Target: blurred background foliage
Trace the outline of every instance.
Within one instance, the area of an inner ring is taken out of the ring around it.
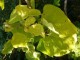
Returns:
[[[15,6],[19,4],[19,0],[4,0],[5,7],[4,10],[3,9],[2,11],[0,7],[0,52],[1,52],[2,49],[4,44],[7,40],[11,38],[12,35],[9,31],[8,33],[4,31],[3,27],[3,23],[7,20],[8,20],[12,11],[15,7]],[[67,4],[67,15],[74,24],[78,27],[78,32],[79,30],[78,35],[78,41],[80,42],[79,39],[80,41],[80,0],[66,0],[68,1]],[[48,56],[44,56],[42,53],[41,57],[41,60],[80,60],[80,54],[78,55],[77,51],[76,54],[74,52],[70,52],[72,53],[65,55],[61,57],[56,57],[52,58]],[[0,59],[1,60],[26,60],[25,57],[24,53],[21,51],[17,51],[17,49],[15,49],[12,54],[8,55],[4,55],[0,53]],[[36,9],[38,9],[42,11],[44,5],[47,4],[53,4],[59,7],[64,11],[64,0],[60,0],[60,6],[59,4],[57,5],[53,3],[56,1],[52,0],[36,0]],[[25,0],[20,1],[23,2],[21,3],[25,5],[26,4]],[[79,42],[77,46],[79,48],[80,47],[80,43]]]

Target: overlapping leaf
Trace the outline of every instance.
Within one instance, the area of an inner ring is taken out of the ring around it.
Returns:
[[[61,56],[68,53],[75,48],[75,44],[77,40],[77,36],[76,32],[77,34],[77,29],[70,21],[64,13],[58,8],[52,5],[48,5],[50,4],[46,5],[45,5],[43,9],[43,11],[42,20],[41,20],[43,24],[44,25],[51,30],[51,34],[49,34],[49,36],[44,37],[46,38],[41,39],[41,40],[38,45],[37,49],[43,53],[48,55],[52,57],[53,56]]]
[[[25,27],[27,27],[34,23],[35,23],[36,19],[34,17],[30,17],[26,19],[25,23]]]
[[[30,9],[29,12],[29,16],[37,16],[41,15],[41,12],[39,10],[35,9]]]
[[[41,39],[37,47],[37,49],[43,53],[52,57],[55,56],[63,56],[63,55],[68,53],[74,49],[75,47],[74,37],[71,36],[64,39],[57,37],[56,37],[53,35],[49,36],[44,37],[46,38]]]
[[[40,24],[36,24],[32,25],[31,27],[29,27],[28,31],[35,36],[40,36],[45,37],[45,34],[43,26]]]

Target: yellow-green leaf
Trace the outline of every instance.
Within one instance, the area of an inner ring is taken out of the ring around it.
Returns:
[[[16,32],[15,34],[14,32],[11,42],[14,48],[22,47],[26,47],[27,45],[27,43],[29,40],[25,34],[18,32]]]
[[[31,26],[30,26],[28,30],[30,33],[36,36],[40,36],[39,35],[43,37],[45,37],[45,34],[43,26],[40,24],[35,24]]]
[[[18,14],[16,10],[13,10],[13,12],[11,14],[9,22],[11,24],[15,23],[22,20],[21,16]]]
[[[44,18],[47,22],[52,24],[53,28],[51,29],[55,29],[54,33],[55,31],[58,32],[59,36],[63,38],[69,36],[73,35],[73,34],[77,33],[77,28],[73,25],[69,19],[64,13],[61,9],[53,5],[48,4],[46,5],[45,5],[43,9],[43,13],[42,18]],[[45,22],[44,23],[45,25]],[[48,27],[49,27],[49,26],[48,25]]]
[[[41,15],[41,12],[39,10],[35,9],[30,9],[29,12],[29,16],[37,16]]]
[[[17,7],[15,8],[17,12],[22,18],[22,19],[26,19],[27,18],[29,13],[29,9],[28,9],[27,5],[17,5],[19,6],[15,6]]]
[[[57,57],[62,56],[71,52],[70,51],[73,51],[73,49],[75,49],[75,43],[76,43],[76,41],[74,41],[75,37],[74,36],[71,36],[64,39],[63,39],[59,37],[56,37],[54,35],[46,36],[45,38],[42,38],[39,42],[38,46],[37,47],[38,50],[47,55],[53,57],[53,56],[57,56]],[[75,36],[77,36],[75,35]],[[77,38],[77,37],[76,38]]]
[[[29,27],[31,24],[35,23],[36,19],[33,17],[28,17],[25,22],[25,27]]]

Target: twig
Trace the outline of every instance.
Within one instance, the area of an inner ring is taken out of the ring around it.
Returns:
[[[67,0],[64,0],[64,11],[67,16]]]

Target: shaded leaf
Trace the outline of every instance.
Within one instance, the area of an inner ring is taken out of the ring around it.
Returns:
[[[7,54],[12,53],[13,47],[11,43],[11,40],[7,41],[4,45],[4,47],[2,51],[3,54]]]
[[[60,0],[54,0],[53,4],[57,6],[60,6]]]
[[[33,8],[35,8],[35,0],[30,0],[31,6]]]
[[[23,51],[26,52],[25,55],[28,60],[41,60],[39,58],[40,56],[39,52],[37,52],[36,53],[35,48],[33,44],[27,44],[27,48],[22,48]]]

